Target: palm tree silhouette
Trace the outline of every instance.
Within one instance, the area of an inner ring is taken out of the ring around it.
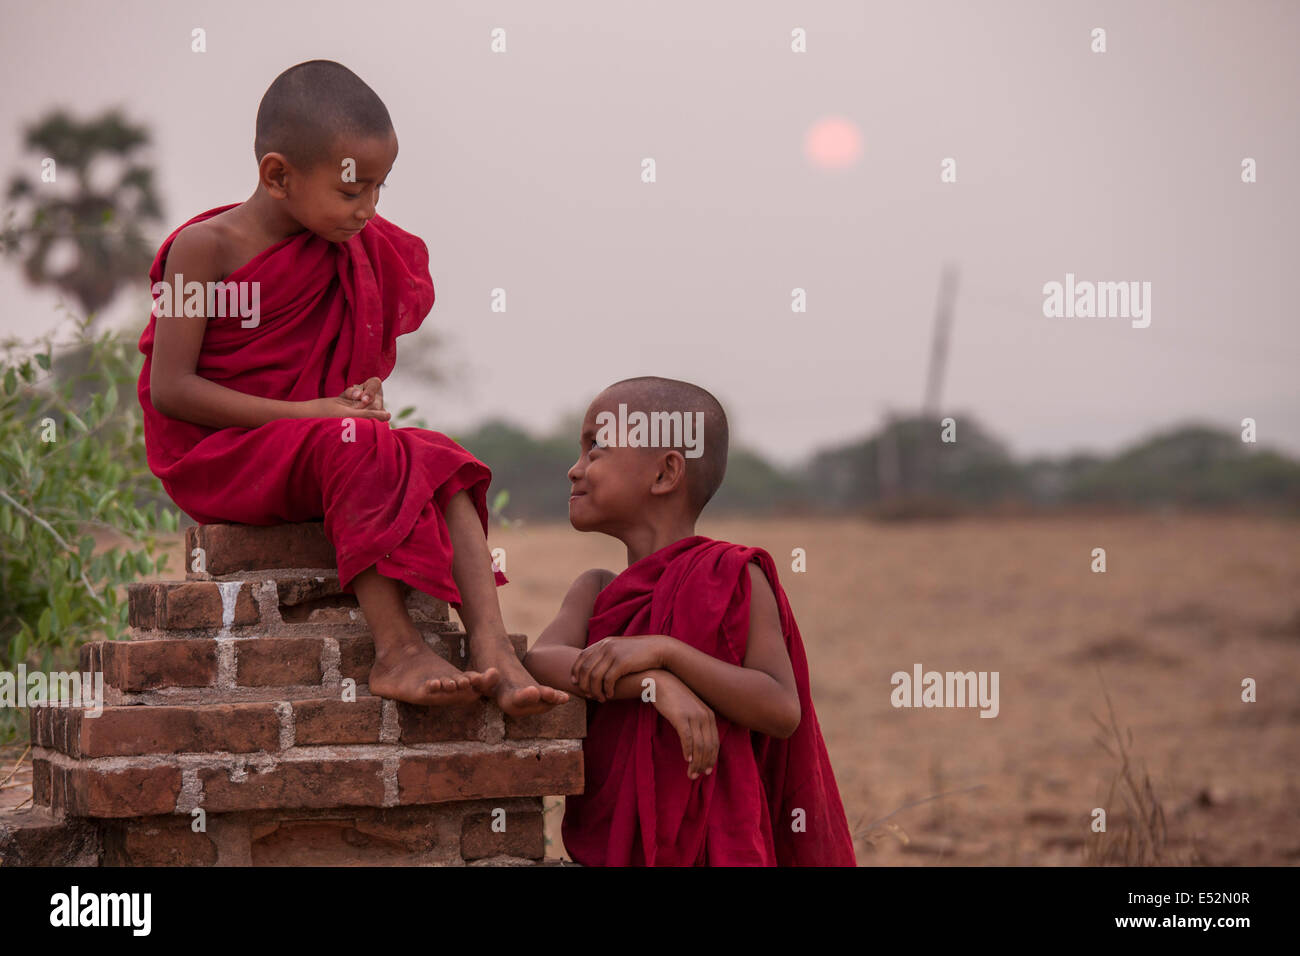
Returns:
[[[75,296],[91,323],[122,286],[138,281],[147,273],[155,251],[145,237],[147,223],[162,221],[162,211],[154,186],[154,170],[134,160],[134,154],[150,141],[146,128],[130,123],[118,109],[108,110],[97,118],[81,121],[57,109],[24,130],[25,148],[42,157],[42,173],[38,180],[16,175],[9,184],[8,200],[25,207],[22,225],[13,224],[18,212],[12,208],[0,233],[0,252],[21,258],[24,275],[35,286],[50,286]],[[117,161],[116,179],[101,189],[92,178],[92,168],[100,157]],[[73,264],[57,272],[53,263],[71,251]],[[63,188],[70,170],[75,187],[71,192]]]

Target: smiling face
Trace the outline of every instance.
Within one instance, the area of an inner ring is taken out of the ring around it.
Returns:
[[[610,447],[599,443],[597,417],[602,411],[617,413],[618,396],[607,392],[597,397],[588,409],[583,422],[578,460],[568,471],[571,487],[568,516],[575,530],[603,532],[617,536],[643,518],[657,474],[655,449],[621,446]]]
[[[333,158],[317,165],[309,171],[286,176],[287,188],[282,192],[287,212],[305,228],[330,241],[343,242],[355,236],[375,214],[380,191],[394,163],[398,150],[396,134],[391,130],[387,136],[358,139],[340,139],[331,151]],[[355,159],[355,182],[343,181],[344,159]]]

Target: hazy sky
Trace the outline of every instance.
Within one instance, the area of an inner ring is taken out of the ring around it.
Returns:
[[[454,386],[433,390],[402,368],[386,388],[389,405],[416,403],[432,427],[453,433],[495,414],[544,430],[616,379],[649,373],[687,379],[711,389],[728,409],[734,437],[785,463],[875,428],[885,410],[920,404],[940,270],[946,260],[961,268],[943,413],[974,412],[1018,453],[1106,450],[1190,417],[1231,428],[1254,416],[1261,440],[1300,453],[1295,281],[1300,215],[1300,4],[1292,2],[692,2],[306,3],[66,2],[10,3],[0,44],[0,174],[38,176],[39,158],[20,150],[20,127],[59,104],[87,117],[116,104],[150,128],[168,232],[203,209],[247,199],[257,180],[251,140],[258,101],[278,72],[305,59],[334,58],[356,71],[387,103],[401,148],[378,212],[427,242],[438,303],[424,323],[446,339],[445,361],[460,367]],[[1150,327],[1134,329],[1128,318],[1044,318],[1044,282],[1151,282]],[[56,321],[55,295],[30,291],[12,262],[0,263],[0,334],[39,331]],[[810,150],[810,131],[827,122],[860,137],[860,153],[828,168]],[[140,331],[149,317],[146,275],[135,295],[121,298],[106,320]],[[506,288],[508,312],[490,312],[491,289]],[[1258,183],[1241,183],[1242,158],[1256,159]],[[207,53],[190,52],[193,28],[206,29]],[[791,312],[793,288],[807,289],[807,313]],[[944,158],[956,160],[957,183],[939,181]],[[507,53],[491,52],[492,29],[504,28]],[[643,158],[655,159],[657,183],[641,182]],[[791,52],[793,29],[806,30],[807,53]],[[1106,53],[1090,51],[1096,27],[1106,30]]]

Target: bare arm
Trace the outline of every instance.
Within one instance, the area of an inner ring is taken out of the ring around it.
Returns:
[[[692,779],[711,772],[717,760],[719,740],[713,711],[678,678],[663,668],[648,668],[625,673],[610,683],[609,692],[601,695],[600,700],[641,698],[651,705],[673,726],[679,737],[688,777]],[[592,570],[580,575],[569,590],[555,619],[542,633],[525,658],[525,666],[539,682],[591,700],[594,695],[573,682],[573,667],[586,642],[591,615],[597,595],[615,577],[610,571]]]
[[[571,676],[573,662],[586,644],[589,622],[597,595],[613,578],[613,573],[602,569],[592,569],[580,575],[569,589],[555,618],[542,632],[524,659],[525,666],[538,681],[561,690],[588,698],[593,696],[574,685]],[[629,674],[620,682],[621,697],[640,696],[640,674]],[[635,686],[636,694],[629,692]]]
[[[720,660],[668,635],[631,636],[607,639],[584,651],[572,679],[577,693],[601,698],[608,688],[620,689],[625,673],[653,668],[665,668],[726,719],[769,736],[787,739],[797,728],[802,717],[793,672],[781,628],[776,598],[761,568],[750,563],[751,594],[749,634],[743,664],[739,666]]]
[[[388,412],[339,404],[338,415],[332,414],[319,402],[282,401],[246,394],[202,378],[195,371],[207,323],[207,316],[174,315],[156,317],[150,381],[150,400],[157,411],[170,417],[216,428],[235,427],[254,428],[277,419],[303,417],[366,417],[388,419]],[[174,288],[177,274],[182,274],[184,283],[219,281],[220,243],[213,233],[192,227],[182,231],[171,244],[163,280]],[[183,313],[180,303],[174,302],[172,312]]]
[[[571,678],[574,662],[586,643],[589,622],[596,597],[614,576],[609,570],[595,569],[583,573],[575,580],[551,624],[546,627],[525,657],[524,664],[535,679],[549,686],[590,699],[595,697],[573,683]],[[628,673],[619,679],[612,693],[603,695],[603,699],[623,699],[641,697],[643,678],[650,677],[659,682],[665,678],[672,679],[672,675],[662,668],[650,668],[642,671]]]

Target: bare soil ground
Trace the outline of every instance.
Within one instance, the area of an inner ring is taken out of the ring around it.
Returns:
[[[966,791],[903,810],[858,843],[859,862],[868,865],[1078,865],[1090,841],[1117,839],[1132,819],[1119,796],[1105,802],[1120,765],[1096,741],[1101,730],[1090,715],[1109,722],[1103,679],[1122,729],[1130,732],[1136,778],[1146,769],[1168,826],[1159,862],[1273,866],[1300,862],[1300,527],[1293,522],[1214,516],[1075,517],[991,518],[899,524],[849,520],[723,520],[700,523],[699,534],[768,549],[774,558],[808,649],[814,700],[850,822],[856,831],[908,804],[948,791]],[[591,566],[623,570],[627,557],[620,542],[557,524],[491,531],[490,544],[506,548],[509,584],[499,591],[508,626],[535,639],[576,574]],[[890,702],[892,674],[920,662],[927,671],[999,671],[1000,713],[990,720],[973,709],[895,709]],[[1092,833],[1092,810],[1108,807],[1108,834]],[[1258,683],[1258,703],[1242,703],[1242,679]],[[1107,573],[1090,571],[1095,547],[1106,548]],[[807,551],[807,572],[789,571],[796,546]]]

